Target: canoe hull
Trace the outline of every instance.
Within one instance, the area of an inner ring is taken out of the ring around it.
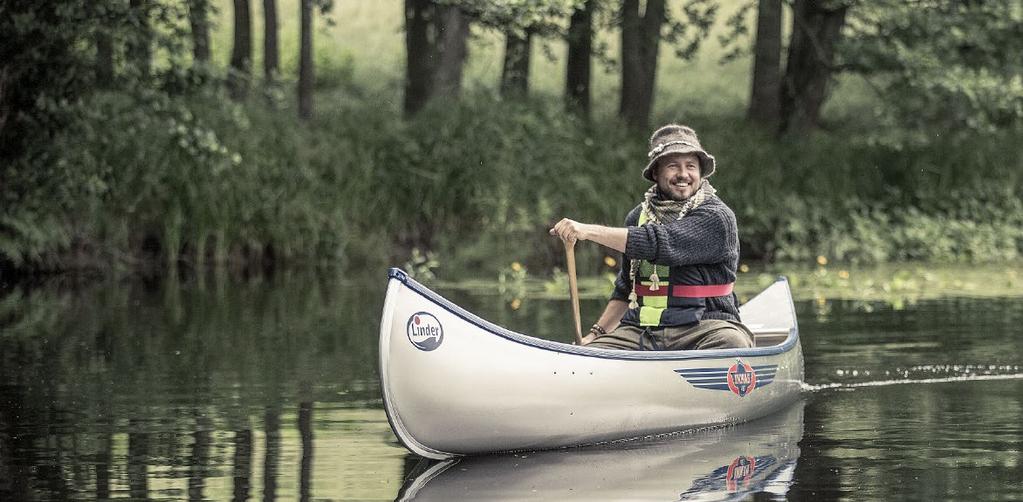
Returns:
[[[501,451],[556,448],[710,426],[743,422],[771,413],[794,400],[800,392],[803,370],[798,337],[783,350],[729,350],[639,353],[587,348],[532,338],[493,325],[455,306],[393,268],[382,318],[380,338],[381,381],[387,414],[397,437],[412,451],[430,459]]]

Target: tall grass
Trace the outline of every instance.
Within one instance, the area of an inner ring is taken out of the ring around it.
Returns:
[[[559,244],[546,230],[561,217],[618,226],[648,185],[640,174],[645,162],[645,134],[628,132],[616,121],[584,123],[562,113],[559,99],[540,96],[524,102],[503,101],[486,92],[468,94],[458,102],[435,102],[410,121],[388,107],[389,93],[362,89],[360,100],[345,99],[352,89],[319,93],[320,115],[310,124],[299,123],[287,104],[273,105],[258,97],[247,103],[230,103],[217,89],[186,95],[103,93],[83,104],[79,120],[50,143],[49,171],[60,175],[34,198],[60,202],[41,206],[20,221],[21,237],[5,243],[5,254],[33,261],[49,255],[60,268],[79,256],[101,264],[157,258],[169,264],[292,262],[342,264],[360,268],[401,264],[414,249],[433,252],[450,272],[497,270],[514,261],[542,270],[562,260]],[[823,133],[805,140],[778,142],[733,116],[708,115],[691,120],[720,166],[712,181],[739,219],[744,259],[811,260],[820,254],[839,261],[872,262],[906,259],[985,261],[1017,258],[1023,248],[1023,204],[1018,197],[1023,160],[1006,148],[1012,133],[899,148]],[[595,246],[580,246],[582,271],[602,270],[604,251]],[[46,222],[47,232],[33,231],[32,222]]]

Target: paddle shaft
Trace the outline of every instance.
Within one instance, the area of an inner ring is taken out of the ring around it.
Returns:
[[[575,325],[575,337],[577,346],[582,344],[580,306],[578,290],[576,269],[574,249],[575,241],[563,240],[565,246],[571,301]]]

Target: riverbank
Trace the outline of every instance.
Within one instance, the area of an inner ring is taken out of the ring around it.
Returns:
[[[232,104],[216,89],[205,87],[184,95],[157,93],[104,93],[67,108],[72,124],[9,170],[0,246],[8,270],[131,269],[154,263],[159,267],[260,266],[294,263],[349,267],[382,267],[411,260],[414,252],[435,257],[439,269],[496,272],[503,263],[520,262],[535,270],[552,268],[562,256],[560,245],[545,232],[561,216],[616,226],[647,186],[641,175],[646,133],[629,133],[614,119],[587,124],[562,113],[554,97],[511,103],[482,92],[455,103],[437,103],[411,120],[402,120],[393,103],[396,96],[370,93],[355,99],[340,99],[340,90],[321,94],[322,112],[308,125],[262,100]],[[687,117],[722,166],[711,180],[738,216],[744,261],[808,261],[822,254],[834,262],[861,264],[916,260],[960,263],[999,262],[1018,258],[1023,248],[1023,202],[1018,198],[1023,162],[1007,145],[1009,132],[897,146],[876,143],[876,136],[839,131],[783,142],[745,125],[737,111],[731,116]],[[605,256],[600,249],[580,246],[580,272],[600,271]]]

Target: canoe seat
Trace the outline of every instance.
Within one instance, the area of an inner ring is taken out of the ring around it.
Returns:
[[[784,331],[779,330],[775,331],[754,331],[754,347],[765,347],[778,345],[784,342],[787,338],[789,334],[788,330]]]

